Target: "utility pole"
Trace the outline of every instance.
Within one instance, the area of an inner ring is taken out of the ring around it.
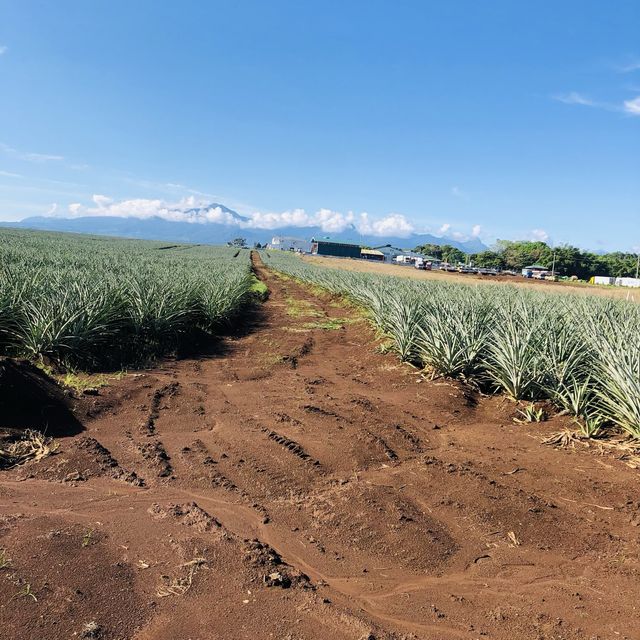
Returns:
[[[552,277],[556,276],[555,275],[555,267],[556,257],[556,253],[555,250],[553,254],[552,273]]]
[[[639,275],[640,269],[640,253],[637,254],[637,258],[636,271],[635,277],[637,280]]]

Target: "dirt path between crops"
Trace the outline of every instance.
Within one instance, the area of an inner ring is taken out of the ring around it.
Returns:
[[[543,425],[522,426],[512,423],[513,406],[497,398],[481,398],[452,383],[423,380],[413,369],[377,352],[374,333],[355,311],[255,265],[271,294],[250,331],[224,341],[217,355],[167,362],[160,368],[126,376],[77,404],[80,429],[57,438],[60,448],[52,457],[0,474],[0,627],[3,637],[15,639],[125,638],[134,640],[273,639],[579,639],[640,638],[640,593],[638,472],[614,457],[583,449],[557,450],[541,444],[539,438],[568,424],[558,417]]]

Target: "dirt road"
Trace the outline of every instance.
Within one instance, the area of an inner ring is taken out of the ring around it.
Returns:
[[[151,640],[249,639],[531,639],[640,638],[638,544],[640,519],[637,472],[616,459],[587,450],[556,450],[540,443],[540,437],[566,426],[561,417],[533,427],[513,423],[513,405],[498,398],[481,398],[453,383],[423,380],[413,369],[377,352],[374,333],[357,312],[329,297],[321,297],[258,266],[257,271],[272,293],[249,329],[207,356],[166,362],[161,368],[126,376],[77,404],[74,433],[58,433],[59,450],[48,459],[0,473],[0,620],[1,636],[17,640],[88,638]]]

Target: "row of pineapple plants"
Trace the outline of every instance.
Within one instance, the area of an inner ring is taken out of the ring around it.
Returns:
[[[89,237],[3,229],[0,233],[0,355],[43,360],[58,367],[90,370],[108,367],[135,366],[172,351],[196,332],[218,333],[235,320],[250,301],[252,281],[248,251],[229,248],[191,245],[170,246],[166,243]]]
[[[550,401],[561,411],[574,416],[584,436],[594,437],[612,426],[621,429],[635,438],[640,438],[640,304],[601,297],[527,290],[509,285],[461,284],[357,273],[315,266],[287,253],[272,251],[262,253],[263,260],[274,269],[348,297],[366,309],[375,325],[389,338],[397,355],[440,376],[461,379],[488,392],[500,392],[517,401]]]

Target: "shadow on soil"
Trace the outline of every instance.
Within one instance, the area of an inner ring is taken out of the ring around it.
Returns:
[[[28,429],[35,429],[53,437],[71,436],[82,432],[84,428],[74,415],[68,398],[58,384],[43,372],[28,362],[4,359],[0,361],[0,430],[13,432]]]
[[[220,331],[220,335],[212,335],[200,330],[195,330],[189,336],[189,340],[183,340],[176,350],[176,359],[201,358],[214,358],[228,356],[234,349],[233,340],[241,338],[254,332],[264,323],[265,313],[260,304],[253,304],[248,307],[224,329]]]

